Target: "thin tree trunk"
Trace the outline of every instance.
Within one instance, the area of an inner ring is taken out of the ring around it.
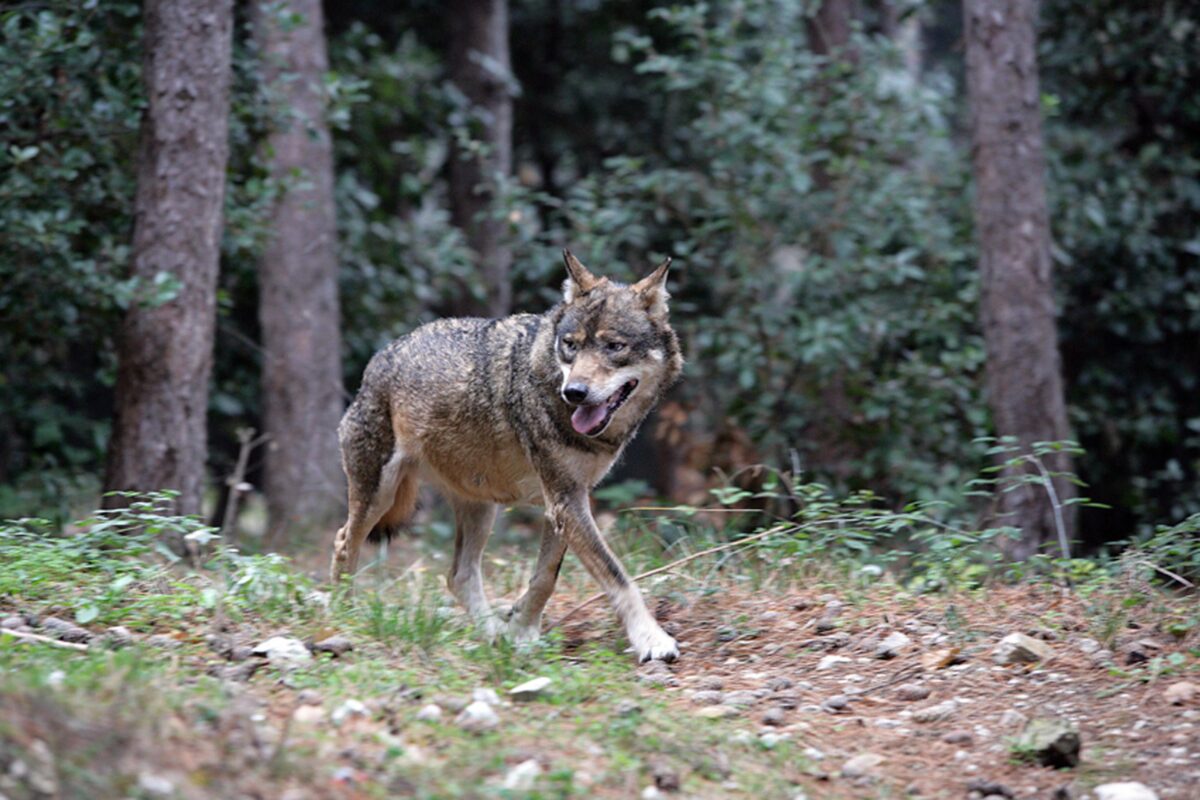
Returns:
[[[853,24],[859,15],[856,0],[821,0],[814,13],[808,17],[808,29],[810,46],[815,53],[825,56],[839,55],[847,60],[857,61],[857,54],[853,49],[847,50],[853,29]]]
[[[486,285],[486,303],[465,302],[458,310],[495,316],[507,315],[511,302],[510,268],[512,255],[502,241],[505,222],[494,217],[495,176],[511,173],[513,104],[511,86],[513,80],[509,53],[507,0],[449,0],[446,12],[450,21],[449,71],[451,80],[471,103],[473,116],[478,121],[477,138],[486,147],[483,154],[465,153],[455,146],[450,159],[450,197],[453,222],[464,231]]]
[[[199,0],[189,3],[146,0],[144,74],[147,104],[140,135],[132,272],[139,281],[140,300],[129,308],[119,334],[114,423],[107,459],[105,491],[173,489],[179,491],[178,511],[191,514],[201,510],[206,452],[206,413],[215,321],[215,300],[227,152],[232,20],[232,0]],[[179,289],[166,303],[155,300],[155,287],[174,284]],[[108,507],[124,504],[122,498],[105,498]]]
[[[269,518],[268,542],[276,542],[281,534],[320,527],[340,516],[344,499],[336,430],[344,406],[341,373],[337,251],[332,146],[326,118],[327,98],[323,82],[328,63],[320,0],[258,1],[254,7],[255,34],[259,42],[265,83],[275,98],[284,121],[271,133],[268,143],[272,176],[284,189],[273,211],[269,241],[262,257],[259,275],[259,312],[264,352],[262,382],[267,450],[265,484]]]
[[[964,0],[968,92],[970,97],[975,196],[975,217],[980,251],[981,313],[987,354],[986,386],[997,434],[1016,437],[1024,451],[1034,442],[1069,439],[1057,337],[1051,265],[1049,224],[1044,185],[1044,161],[1036,57],[1036,0],[1014,0],[1002,3],[985,0]],[[1001,511],[1008,522],[1023,529],[1022,539],[1010,548],[1013,558],[1026,558],[1056,534],[1053,508],[1045,487],[1027,486],[1000,496]],[[1053,483],[1061,502],[1075,497],[1074,485],[1060,478]],[[1047,459],[1049,470],[1070,471],[1070,457],[1060,454]],[[1066,535],[1074,534],[1073,507],[1066,508]]]

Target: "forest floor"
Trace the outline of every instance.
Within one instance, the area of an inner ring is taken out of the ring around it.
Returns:
[[[174,567],[157,567],[125,582],[110,563],[94,581],[89,568],[50,569],[42,558],[0,565],[0,625],[19,632],[0,636],[0,796],[8,798],[506,798],[627,797],[758,798],[1085,798],[1099,784],[1137,780],[1165,799],[1200,798],[1200,696],[1187,697],[1187,684],[1200,683],[1200,612],[1194,599],[1112,580],[1069,589],[1041,582],[925,595],[844,569],[784,566],[739,576],[694,563],[651,580],[645,588],[663,623],[682,643],[676,663],[637,666],[608,607],[598,602],[572,615],[532,651],[484,645],[439,588],[445,557],[413,546],[360,574],[355,598],[327,605],[287,564],[258,562],[253,580],[285,590],[253,606],[211,601],[208,578]],[[1018,737],[1034,718],[1057,718],[1078,732],[1081,759],[1074,767],[1040,767]],[[511,601],[527,576],[532,547],[519,554],[501,546],[488,564],[491,591]],[[556,621],[593,592],[578,566],[569,561],[546,621]],[[1034,663],[997,664],[997,644],[1013,632],[1033,637],[1045,649]],[[275,635],[305,642],[309,648],[264,658],[250,651]],[[523,703],[509,697],[511,688],[537,676],[551,679],[543,693]],[[74,648],[32,639],[30,635],[75,641]],[[317,571],[324,554],[297,562]]]

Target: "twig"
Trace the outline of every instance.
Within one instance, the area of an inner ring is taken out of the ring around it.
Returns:
[[[1162,574],[1175,580],[1188,588],[1192,589],[1196,588],[1195,584],[1179,575],[1169,570],[1154,564],[1146,560],[1139,560],[1134,563],[1148,567]]]
[[[270,438],[265,434],[254,439],[255,429],[250,427],[242,427],[237,430],[237,436],[240,446],[237,461],[233,472],[226,480],[229,490],[221,529],[221,533],[227,544],[231,543],[231,538],[228,534],[233,532],[236,528],[236,519],[237,509],[242,492],[241,486],[244,482],[250,454],[258,446]]]
[[[1026,456],[1034,464],[1041,476],[1053,510],[1056,532],[1058,536],[1061,553],[1064,559],[1071,559],[1067,536],[1065,522],[1062,511],[1062,506],[1053,483],[1053,479],[1039,458],[1035,456]]]
[[[62,648],[86,652],[89,650],[88,645],[62,641],[38,634],[10,629],[0,629],[0,635],[9,635],[20,639],[24,639]]]
[[[779,525],[753,535],[691,554],[666,565],[640,574],[631,579],[635,582],[671,570],[681,565],[704,556],[727,550],[781,533],[798,530],[800,526],[790,525]],[[571,609],[548,626],[547,630],[557,627],[576,614],[594,603],[604,598],[605,594],[601,592],[594,595]]]

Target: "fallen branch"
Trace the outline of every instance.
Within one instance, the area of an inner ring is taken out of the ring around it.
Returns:
[[[61,648],[87,652],[89,649],[88,645],[63,641],[42,635],[5,628],[0,630],[0,635],[8,635],[17,638],[41,643]]]
[[[681,565],[704,556],[731,549],[778,534],[798,530],[798,526],[789,524],[775,526],[759,533],[688,555],[661,567],[640,574],[632,578],[634,582],[672,570]],[[547,631],[557,627],[576,614],[599,600],[603,599],[605,595],[601,592],[594,595],[571,609],[548,626]]]
[[[1175,580],[1190,589],[1196,588],[1195,584],[1179,575],[1171,571],[1161,567],[1147,560],[1138,560],[1136,563],[1150,568],[1162,574]]]

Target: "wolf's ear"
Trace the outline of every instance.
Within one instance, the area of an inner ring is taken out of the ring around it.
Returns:
[[[650,316],[654,318],[665,319],[668,313],[668,303],[669,295],[666,289],[666,279],[671,262],[671,258],[667,257],[651,274],[634,284],[632,288],[642,300]]]
[[[589,292],[598,284],[599,279],[590,272],[569,250],[564,249],[563,257],[569,276],[563,286],[564,299],[568,304],[576,298]]]

